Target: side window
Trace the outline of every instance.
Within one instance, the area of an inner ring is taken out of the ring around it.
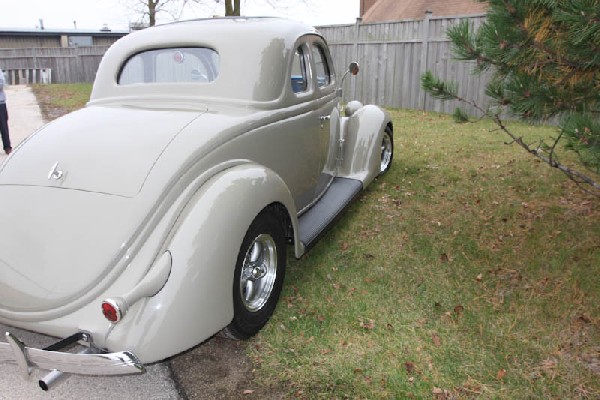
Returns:
[[[327,62],[327,58],[324,50],[321,45],[316,44],[312,48],[312,52],[316,70],[317,82],[319,87],[323,87],[328,86],[331,82],[331,75],[329,66]]]
[[[291,78],[291,86],[294,93],[299,93],[307,91],[308,87],[307,65],[305,52],[302,46],[299,46],[296,51],[294,55],[292,63]]]

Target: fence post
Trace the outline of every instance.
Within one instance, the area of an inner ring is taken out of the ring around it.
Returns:
[[[421,75],[427,71],[428,58],[429,38],[429,23],[432,15],[432,11],[428,10],[425,13],[425,17],[422,23],[422,45],[421,62]],[[421,103],[422,110],[425,111],[426,109],[426,105],[427,95],[425,91],[421,89],[420,91]]]
[[[362,17],[357,17],[355,24],[355,30],[354,34],[355,34],[353,47],[354,59],[350,61],[358,61],[359,52],[358,51],[358,46],[360,34],[360,26],[362,22]],[[351,79],[351,100],[356,99],[356,79]],[[344,71],[346,71],[347,65],[344,65]]]
[[[39,68],[38,65],[37,53],[37,49],[36,48],[32,48],[33,67],[34,68]]]

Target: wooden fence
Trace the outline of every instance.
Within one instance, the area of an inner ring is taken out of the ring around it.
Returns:
[[[49,48],[5,49],[0,49],[0,67],[7,72],[16,71],[6,75],[9,84],[35,83],[29,79],[39,75],[44,71],[51,70],[51,83],[70,83],[93,82],[101,59],[109,46],[92,46],[90,47]]]
[[[477,28],[485,19],[484,15],[464,17],[432,17],[428,12],[422,20],[409,20],[385,23],[359,23],[347,25],[322,26],[317,28],[328,40],[337,73],[340,78],[351,61],[358,61],[362,67],[359,75],[348,79],[344,86],[344,101],[355,99],[362,102],[397,108],[419,109],[451,113],[459,104],[453,101],[442,102],[431,98],[421,89],[420,77],[427,69],[443,79],[459,82],[459,95],[483,105],[489,103],[484,91],[489,75],[475,76],[470,73],[474,64],[452,60],[451,45],[445,31],[462,19],[467,19]],[[13,49],[0,49],[0,67],[5,70],[28,69],[50,69],[52,83],[93,82],[100,61],[108,46],[94,46],[92,47]]]
[[[385,23],[358,23],[351,25],[323,26],[317,28],[328,41],[338,76],[342,75],[351,61],[358,61],[360,65],[360,74],[356,77],[348,78],[344,86],[344,101],[355,99],[362,102],[396,108],[419,109],[450,113],[458,106],[458,102],[452,101],[444,102],[430,98],[421,88],[420,77],[427,69],[443,79],[456,81],[459,85],[459,94],[463,97],[484,105],[490,102],[484,92],[489,75],[475,76],[471,74],[473,63],[453,60],[450,42],[446,35],[446,30],[465,18],[476,27],[480,26],[486,16],[432,17],[428,12],[423,20],[409,20]],[[467,111],[473,112],[473,108],[467,107]]]

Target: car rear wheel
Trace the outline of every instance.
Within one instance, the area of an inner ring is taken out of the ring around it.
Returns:
[[[222,331],[224,336],[235,339],[246,339],[257,333],[267,322],[275,309],[282,287],[284,279],[286,259],[285,239],[283,227],[274,213],[267,208],[257,216],[247,231],[238,256],[235,271],[233,289],[234,317],[232,322]]]
[[[389,170],[391,166],[393,158],[393,148],[394,150],[393,141],[393,135],[392,130],[390,126],[386,126],[383,136],[381,146],[381,150],[380,175],[382,175]]]

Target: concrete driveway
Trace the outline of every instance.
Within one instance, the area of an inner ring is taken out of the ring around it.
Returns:
[[[24,139],[44,124],[43,118],[35,97],[33,93],[29,87],[24,85],[14,85],[5,87],[5,91],[7,98],[7,105],[9,117],[9,127],[12,147],[14,148]],[[0,162],[4,161],[7,156],[1,151]]]
[[[77,399],[181,399],[171,376],[171,370],[168,363],[159,363],[149,366],[145,374],[116,377],[87,377],[72,375],[59,381],[47,392],[43,392],[38,385],[38,380],[45,375],[48,371],[34,371],[27,380],[23,379],[15,364],[1,363],[0,368],[0,400]],[[12,147],[14,148],[24,139],[44,124],[41,113],[30,87],[17,85],[5,88],[9,117],[9,124]],[[5,326],[0,323],[1,341],[5,341],[4,334],[8,329],[18,337],[28,346],[43,348],[57,340],[53,338]],[[1,151],[0,164],[7,156]]]

